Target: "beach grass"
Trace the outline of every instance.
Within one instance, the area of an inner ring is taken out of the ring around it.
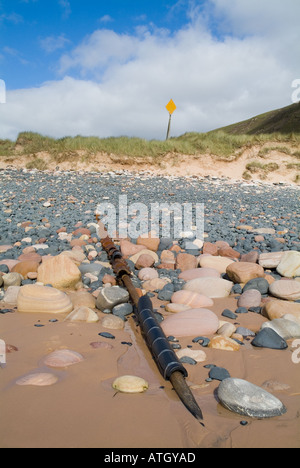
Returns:
[[[258,144],[263,145],[270,142],[273,146],[269,149],[265,149],[261,156],[275,148],[280,150],[280,148],[274,145],[287,143],[294,148],[294,152],[284,146],[280,151],[293,155],[299,159],[300,134],[295,133],[287,134],[278,133],[254,135],[242,134],[230,134],[224,131],[212,131],[214,132],[202,133],[190,132],[178,137],[171,138],[166,141],[145,139],[125,136],[105,138],[79,136],[61,138],[57,139],[32,132],[21,132],[15,142],[8,140],[0,140],[0,156],[7,156],[13,160],[13,156],[28,155],[39,158],[39,153],[45,152],[49,154],[52,160],[57,162],[70,161],[75,158],[79,158],[88,162],[98,153],[105,153],[112,156],[114,160],[120,162],[124,159],[135,161],[141,161],[147,157],[148,162],[157,163],[168,154],[181,154],[194,156],[206,154],[212,155],[218,160],[232,161],[237,159],[246,148]]]

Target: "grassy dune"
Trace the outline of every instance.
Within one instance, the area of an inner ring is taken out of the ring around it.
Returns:
[[[167,141],[147,140],[138,138],[120,137],[112,138],[85,137],[79,136],[56,139],[31,132],[21,132],[15,142],[8,140],[0,140],[0,156],[11,157],[23,155],[36,155],[42,152],[48,152],[54,160],[58,162],[69,160],[83,153],[85,158],[102,152],[120,157],[139,158],[151,158],[154,162],[169,153],[190,155],[205,154],[212,154],[218,159],[231,161],[237,159],[244,149],[257,144],[262,145],[269,142],[288,143],[298,148],[300,144],[300,134],[293,133],[289,134],[278,133],[253,135],[241,134],[230,134],[222,130],[206,133],[188,133],[176,138],[172,138]]]
[[[299,184],[300,178],[300,103],[285,108],[270,112],[236,124],[213,131],[205,133],[190,132],[178,137],[164,141],[125,137],[126,136],[105,138],[76,136],[57,139],[31,132],[21,132],[16,141],[0,140],[0,164],[5,165],[18,163],[29,169],[45,170],[61,163],[68,163],[73,167],[80,163],[91,167],[95,161],[95,168],[101,160],[108,160],[108,164],[135,166],[147,165],[153,167],[162,167],[168,157],[174,167],[181,163],[186,164],[189,159],[199,161],[203,165],[205,161],[211,160],[213,165],[218,166],[225,162],[230,164],[245,159],[245,153],[249,152],[251,161],[247,155],[242,173],[244,178],[249,180],[255,175],[264,180],[272,172],[279,172],[286,169],[295,171],[294,181]]]

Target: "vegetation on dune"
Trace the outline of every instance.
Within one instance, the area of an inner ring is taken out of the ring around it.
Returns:
[[[11,163],[17,158],[24,156],[29,159],[25,163],[27,169],[34,169],[45,170],[51,162],[57,164],[65,162],[78,163],[76,162],[90,163],[94,162],[96,155],[107,154],[113,163],[132,165],[137,165],[146,163],[159,166],[169,153],[172,157],[175,165],[180,155],[189,155],[194,158],[202,158],[209,154],[217,161],[233,161],[238,159],[247,148],[259,147],[257,157],[262,161],[268,158],[273,150],[282,154],[283,160],[285,155],[295,158],[295,164],[290,161],[285,167],[289,169],[299,169],[297,162],[300,158],[300,104],[295,104],[285,108],[276,110],[233,125],[205,133],[190,132],[178,137],[172,138],[166,141],[152,140],[122,136],[106,138],[76,136],[57,139],[32,132],[21,132],[15,142],[8,140],[0,140],[0,157],[5,158],[5,163]],[[244,178],[251,179],[252,174],[256,173],[264,179],[269,172],[278,170],[279,166],[275,163],[264,164],[258,161],[251,162],[245,167]]]
[[[220,130],[230,134],[244,134],[253,135],[281,133],[281,134],[300,133],[300,102],[283,108],[264,113],[241,122],[224,127]]]
[[[56,139],[31,132],[21,132],[15,142],[8,140],[0,140],[0,156],[35,155],[42,152],[46,152],[57,162],[69,161],[77,157],[81,157],[87,160],[92,156],[101,152],[118,157],[139,158],[149,158],[154,162],[169,153],[191,155],[210,154],[221,160],[236,160],[243,150],[256,144],[273,143],[288,143],[295,146],[295,156],[299,157],[300,134],[285,134],[277,133],[273,134],[245,135],[229,134],[223,131],[215,131],[207,133],[187,133],[179,137],[172,138],[167,141],[147,140],[139,138],[119,137],[104,138],[79,136]],[[282,152],[293,154],[288,148],[274,148],[263,149],[265,154],[273,149],[278,149]]]

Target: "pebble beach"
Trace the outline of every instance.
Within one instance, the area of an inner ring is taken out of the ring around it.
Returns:
[[[0,337],[6,347],[0,370],[0,448],[7,448],[154,448],[300,448],[300,233],[299,187],[285,183],[250,182],[213,177],[158,176],[147,172],[113,171],[104,173],[94,172],[18,170],[8,168],[0,171]],[[134,286],[151,298],[157,319],[176,353],[188,372],[187,382],[203,412],[204,427],[185,409],[170,384],[161,376],[143,339],[127,291],[118,284],[100,242],[95,214],[98,204],[106,202],[119,207],[119,197],[126,195],[129,203],[204,204],[204,238],[197,238],[193,232],[183,233],[181,238],[162,237],[114,238],[132,270]]]

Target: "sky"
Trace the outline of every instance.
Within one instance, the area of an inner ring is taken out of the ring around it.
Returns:
[[[0,0],[0,138],[15,140],[19,132],[31,131],[58,138],[77,135],[106,137],[125,136],[161,140],[165,139],[169,116],[165,106],[172,98],[177,107],[172,117],[171,136],[178,136],[190,131],[205,132],[246,119],[258,114],[292,104],[293,83],[300,78],[300,0],[105,0]]]

